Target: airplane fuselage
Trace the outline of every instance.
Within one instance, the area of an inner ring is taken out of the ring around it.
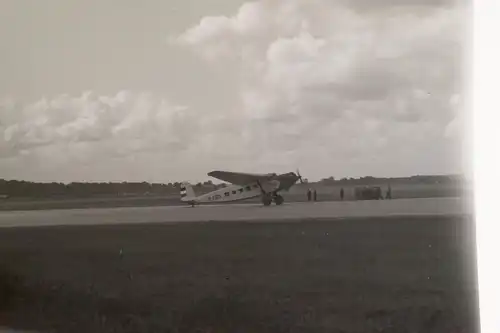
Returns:
[[[196,202],[200,203],[221,202],[226,202],[244,200],[257,197],[261,195],[261,189],[257,183],[253,183],[245,186],[234,185],[232,184],[220,189],[201,195],[196,198]]]
[[[296,183],[299,178],[295,173],[291,172],[279,175],[278,175],[267,181],[256,181],[243,186],[239,185],[231,184],[223,188],[198,196],[189,202],[192,204],[207,203],[219,203],[245,200],[262,196],[268,194],[276,194],[283,190],[287,191],[292,186]]]

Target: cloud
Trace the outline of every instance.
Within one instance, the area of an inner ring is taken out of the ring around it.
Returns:
[[[165,99],[159,99],[147,93],[135,94],[126,91],[122,91],[113,96],[99,96],[91,92],[86,92],[77,97],[65,95],[58,96],[51,99],[44,98],[31,104],[0,103],[0,116],[6,120],[1,126],[3,134],[2,143],[2,157],[9,156],[15,156],[22,151],[28,151],[41,147],[52,146],[58,144],[94,144],[98,145],[110,144],[110,154],[125,154],[143,149],[182,148],[191,144],[190,138],[194,138],[186,134],[195,130],[196,122],[192,120],[193,114],[185,107],[173,105]],[[182,142],[181,147],[175,144]]]
[[[214,70],[214,89],[213,104],[206,108],[191,106],[149,93],[122,91],[113,96],[104,96],[95,91],[85,92],[78,96],[61,95],[27,103],[10,99],[0,100],[0,167],[4,177],[42,179],[161,180],[202,179],[210,169],[224,169],[261,172],[291,171],[297,167],[310,179],[329,176],[400,175],[430,173],[455,172],[458,167],[449,155],[461,136],[459,97],[463,94],[462,59],[467,8],[457,3],[445,1],[400,1],[262,0],[244,3],[232,16],[207,16],[177,35],[169,37],[169,43],[197,54],[207,67],[237,68],[237,72]],[[231,95],[233,90],[237,95],[236,106]]]
[[[10,100],[5,100],[0,103],[0,134],[0,159],[18,160],[30,156],[32,160],[48,168],[59,165],[72,169],[76,166],[104,163],[115,158],[125,158],[151,152],[159,153],[167,151],[174,155],[178,155],[188,150],[190,146],[197,143],[200,123],[197,114],[192,110],[184,106],[174,104],[167,100],[148,93],[134,93],[127,91],[122,91],[113,96],[101,96],[91,92],[85,92],[80,96],[59,95],[53,98],[43,98],[38,101],[24,104]]]
[[[221,162],[230,168],[241,166],[260,152],[244,148],[246,144],[252,147],[254,140],[245,141],[241,134],[244,127],[244,119],[225,110],[211,112],[181,105],[147,92],[122,91],[110,96],[88,91],[79,96],[61,95],[25,103],[11,99],[0,100],[0,168],[3,178],[68,181],[75,180],[130,180],[173,181],[187,179],[205,179],[208,168],[221,168]]]
[[[421,172],[443,172],[450,164],[442,159],[451,143],[444,138],[448,135],[448,126],[456,116],[449,98],[462,94],[463,76],[462,69],[467,7],[452,1],[429,2],[387,1],[382,3],[361,1],[300,0],[291,1],[262,1],[247,2],[232,16],[205,17],[177,37],[173,42],[193,50],[210,66],[223,65],[229,61],[239,64],[241,113],[246,121],[245,135],[255,141],[255,146],[275,157],[285,151],[296,159],[304,159],[308,156],[336,165],[334,159],[368,161],[371,155],[380,156],[394,172],[420,172],[411,166],[411,161],[426,161],[427,165]],[[354,168],[356,173],[381,173],[366,164]],[[407,166],[397,166],[408,151],[412,152]],[[284,165],[291,160],[282,160]]]

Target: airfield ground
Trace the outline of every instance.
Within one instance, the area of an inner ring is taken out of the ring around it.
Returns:
[[[462,211],[451,214],[431,215],[436,205],[419,204],[425,216],[389,216],[396,204],[386,201],[353,203],[359,211],[373,209],[374,205],[394,205],[373,217],[343,213],[344,219],[332,218],[289,220],[272,219],[258,223],[240,221],[175,223],[115,224],[108,219],[97,225],[49,226],[0,228],[0,326],[58,332],[380,332],[478,332],[475,263],[474,228],[470,213]],[[81,215],[85,210],[77,211],[72,218],[101,219],[109,215]],[[182,214],[194,214],[192,209],[170,207]],[[309,209],[307,204],[298,204],[301,211]],[[446,206],[453,211],[456,207],[441,203],[437,206]],[[267,211],[259,206],[253,210]]]
[[[180,200],[180,195],[176,193],[172,195],[161,196],[157,195],[145,196],[109,197],[71,198],[12,198],[0,200],[0,211],[29,210],[67,209],[134,207],[176,206],[184,204]],[[465,197],[470,196],[471,190],[470,185],[450,184],[414,184],[396,183],[391,185],[393,199],[430,198],[455,197]],[[345,193],[345,200],[350,201],[354,200],[354,186],[324,185],[319,184],[303,185],[299,184],[291,188],[289,192],[282,193],[286,202],[302,202],[307,201],[306,193],[308,187],[316,189],[318,194],[318,201],[323,202],[340,201],[340,189],[344,187]],[[384,194],[387,189],[387,184],[377,184],[382,190]],[[249,200],[249,202],[260,202],[259,198]],[[207,191],[205,190],[201,191],[197,190],[199,194]]]

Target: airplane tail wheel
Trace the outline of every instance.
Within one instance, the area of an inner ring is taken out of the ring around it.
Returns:
[[[284,200],[284,198],[282,196],[278,195],[277,195],[274,200],[275,200],[276,205],[280,205],[283,204]]]

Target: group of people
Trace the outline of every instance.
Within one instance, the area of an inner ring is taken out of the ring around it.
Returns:
[[[308,188],[307,195],[307,200],[310,201],[317,201],[317,193],[316,189],[314,189]],[[385,198],[388,199],[392,199],[392,190],[390,185],[389,185],[387,190]],[[341,188],[340,191],[340,200],[343,201],[344,199],[344,188]],[[383,199],[382,193],[379,193],[379,196]],[[380,192],[380,188],[377,187],[377,188]]]
[[[308,201],[317,201],[317,193],[316,189],[313,189],[309,188],[307,192],[307,197]],[[344,190],[342,187],[340,190],[340,197],[343,202],[344,199]]]

